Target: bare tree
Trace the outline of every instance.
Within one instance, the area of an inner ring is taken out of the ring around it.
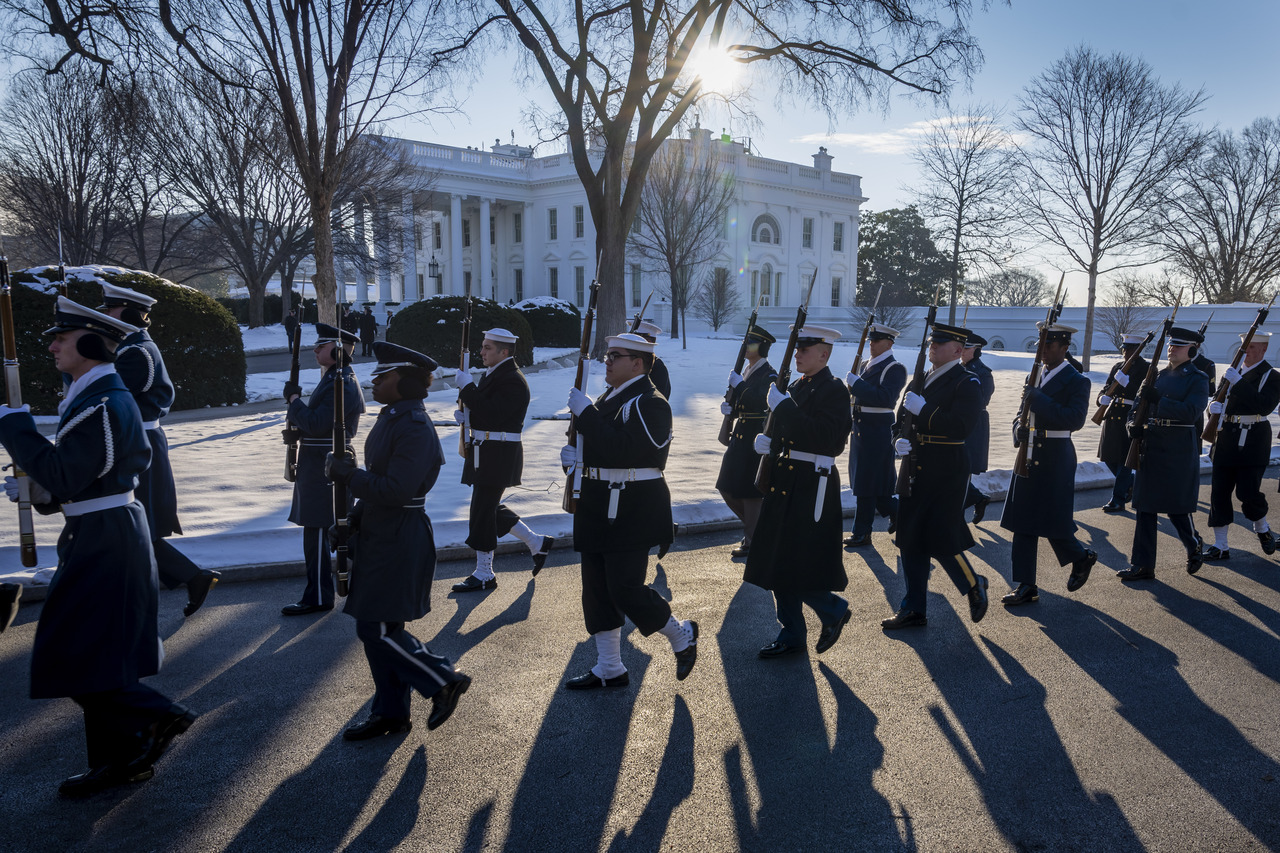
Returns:
[[[951,115],[934,120],[912,156],[922,175],[922,184],[914,193],[919,211],[934,230],[938,240],[949,246],[950,276],[949,323],[954,324],[962,270],[971,274],[1002,267],[1014,255],[1014,238],[1021,228],[1021,209],[1017,202],[1016,183],[1017,152],[1012,137],[1001,127],[1002,113],[991,105],[972,106],[961,115]]]
[[[729,322],[742,308],[741,297],[733,282],[728,269],[723,267],[716,267],[699,290],[691,305],[694,316],[708,323],[715,332]]]
[[[1120,54],[1102,57],[1086,46],[1072,50],[1029,84],[1022,95],[1015,127],[1029,138],[1022,161],[1027,179],[1025,199],[1032,227],[1045,239],[1062,248],[1089,277],[1087,310],[1082,359],[1087,370],[1091,352],[1098,273],[1147,262],[1134,254],[1152,244],[1156,228],[1148,212],[1173,174],[1196,154],[1201,137],[1188,121],[1206,99],[1202,89],[1190,94],[1177,85],[1163,86],[1146,61]]]
[[[1156,208],[1161,243],[1179,268],[1190,279],[1199,299],[1216,303],[1267,302],[1280,270],[1280,121],[1260,117],[1237,138],[1229,131],[1215,133],[1202,156],[1188,162],[1172,190]]]
[[[998,307],[1033,307],[1047,305],[1053,294],[1043,274],[1031,269],[1019,268],[1009,268],[965,283],[964,290],[965,301],[969,304]]]
[[[881,304],[875,308],[874,314],[875,322],[897,330],[905,334],[908,328],[914,321],[917,311],[914,306]],[[871,304],[862,305],[852,304],[846,309],[851,323],[856,328],[862,328],[872,314]]]
[[[1108,287],[1104,300],[1104,306],[1097,311],[1098,328],[1110,344],[1119,352],[1121,348],[1124,334],[1144,332],[1159,319],[1159,312],[1151,309],[1153,305],[1173,304],[1173,296],[1167,301],[1152,301],[1158,287],[1155,279],[1129,273],[1122,275]]]

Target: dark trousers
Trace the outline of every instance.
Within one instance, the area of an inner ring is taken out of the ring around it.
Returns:
[[[973,506],[986,495],[976,488],[971,481],[968,484],[966,497],[962,508],[966,509]]]
[[[1116,479],[1113,487],[1112,502],[1119,504],[1127,504],[1135,479],[1135,469],[1107,464],[1108,469]]]
[[[200,568],[165,539],[158,539],[153,541],[152,545],[156,561],[159,579],[166,589],[172,589],[185,584],[198,575]]]
[[[590,635],[622,627],[625,618],[630,618],[642,635],[647,636],[663,628],[671,617],[671,607],[665,599],[646,584],[649,549],[641,551],[609,552],[581,552],[582,601],[586,628]]]
[[[496,550],[497,539],[510,532],[520,520],[518,515],[501,503],[504,487],[476,485],[473,488],[469,519],[469,534],[465,542],[472,550],[487,552]]]
[[[89,768],[96,768],[111,765],[123,765],[142,755],[147,745],[146,733],[150,726],[173,707],[172,700],[140,682],[117,689],[71,697],[83,710]]]
[[[410,713],[411,691],[415,689],[423,696],[429,698],[450,682],[456,680],[454,669],[447,658],[432,653],[427,646],[405,630],[403,622],[381,622],[357,620],[356,633],[362,643],[375,687],[375,693],[371,709],[372,714],[393,719],[409,719]]]
[[[1037,562],[1039,537],[1030,534],[1014,533],[1011,550],[1012,580],[1016,583],[1025,583],[1033,585],[1037,584]],[[1064,566],[1086,557],[1086,549],[1073,535],[1071,537],[1045,537],[1053,550],[1059,566]]]
[[[335,585],[332,573],[330,553],[326,539],[326,529],[317,527],[303,527],[303,548],[306,571],[307,583],[299,603],[308,604],[333,605],[335,598]]]
[[[931,561],[928,556],[918,555],[902,555],[901,560],[906,587],[906,591],[900,607],[923,614],[926,613],[929,574],[931,570]],[[976,573],[969,562],[965,553],[958,554],[936,559],[951,578],[960,592],[965,595],[977,584]]]
[[[1157,546],[1157,530],[1158,514],[1138,511],[1130,563],[1140,568],[1154,568],[1156,560]],[[1198,551],[1202,541],[1196,531],[1190,514],[1169,514],[1169,518],[1189,555]]]
[[[774,590],[774,594],[778,621],[782,625],[777,640],[789,646],[801,646],[805,643],[807,628],[803,613],[802,605],[807,605],[816,613],[822,625],[833,624],[842,618],[849,609],[849,603],[841,597],[830,591],[807,591],[803,592]]]
[[[1234,490],[1245,518],[1252,522],[1267,516],[1268,502],[1260,490],[1266,466],[1225,466],[1213,465],[1211,477],[1210,507],[1208,523],[1210,527],[1222,527],[1230,524],[1235,516],[1230,493]]]
[[[898,499],[894,496],[880,496],[876,497],[858,497],[852,531],[853,535],[866,535],[871,532],[874,518],[877,513],[882,517],[895,518],[898,510]]]

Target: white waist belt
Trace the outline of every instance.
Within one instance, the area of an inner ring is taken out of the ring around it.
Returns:
[[[514,442],[521,442],[521,433],[477,431],[473,427],[472,432],[472,440],[476,442],[489,441]]]
[[[860,412],[866,414],[894,414],[896,410],[889,408],[858,406],[855,403],[855,408]]]
[[[157,420],[145,421],[141,424],[144,430],[159,429],[160,427],[160,423],[159,419],[155,419]]]
[[[829,474],[835,463],[834,457],[792,450],[787,452],[787,457],[793,460],[812,463],[819,476],[819,480],[815,500],[814,514],[813,516],[815,523],[820,521],[824,504],[826,485]]]
[[[75,502],[63,502],[61,509],[66,517],[76,517],[91,513],[129,505],[134,499],[133,490],[124,493],[104,496]]]
[[[588,467],[584,469],[584,476],[590,479],[605,481],[609,482],[610,493],[608,507],[608,519],[612,521],[616,520],[620,492],[624,489],[627,482],[655,480],[663,478],[663,473],[661,469],[653,467],[647,468],[610,468]]]
[[[1257,423],[1265,419],[1264,416],[1256,415],[1238,415],[1226,416],[1226,422],[1245,425]]]
[[[1045,438],[1060,439],[1070,439],[1072,435],[1071,431],[1067,430],[1037,430],[1036,434]]]

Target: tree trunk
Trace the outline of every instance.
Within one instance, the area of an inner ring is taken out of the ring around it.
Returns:
[[[270,274],[264,272],[261,278],[251,281],[246,279],[246,286],[249,292],[248,303],[249,328],[257,328],[264,325],[264,300]]]
[[[685,314],[685,309],[681,307],[680,312],[681,321],[683,329],[682,338],[682,349],[687,349],[687,320]]]
[[[314,254],[316,265],[313,281],[316,297],[318,321],[339,325],[340,321],[337,305],[338,301],[334,262],[334,251],[331,227],[331,204],[329,200],[313,198],[311,202],[312,221],[314,232]]]
[[[958,226],[954,233],[951,263],[951,275],[949,315],[948,325],[955,326],[958,291],[959,267],[959,251],[961,236]]]
[[[1090,368],[1090,363],[1094,325],[1094,320],[1096,297],[1097,269],[1097,261],[1095,257],[1088,270],[1089,278],[1085,330],[1081,361],[1086,373]]]
[[[682,284],[680,280],[681,272],[677,271],[670,276],[671,307],[672,305],[670,337],[674,340],[680,336],[681,302],[677,295],[681,293]]]

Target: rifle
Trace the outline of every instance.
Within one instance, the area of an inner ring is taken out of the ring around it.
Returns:
[[[870,313],[863,329],[858,348],[851,370],[853,374],[857,375],[861,364],[865,345],[866,345],[871,327],[875,321],[875,312],[883,290],[883,285],[881,285],[878,291]]]
[[[912,450],[899,466],[898,476],[895,491],[902,498],[910,497],[917,457],[915,448],[916,438],[916,428],[913,414],[904,408],[901,419],[900,437],[908,439],[912,444]],[[930,330],[936,319],[938,302],[941,290],[941,283],[935,290],[935,296],[927,314],[910,391],[919,394],[923,394],[925,378],[925,364],[929,348]]]
[[[286,482],[296,482],[298,448],[301,432],[290,424],[282,432],[284,442],[287,448],[286,452],[285,477]],[[289,383],[294,386],[298,386],[300,375],[300,360],[301,324],[295,327],[290,349],[291,355],[290,374]]]
[[[349,591],[348,542],[350,531],[348,497],[346,483],[333,480],[333,499],[335,523],[335,552],[334,569],[338,596],[346,597]],[[336,370],[334,388],[334,415],[332,439],[332,454],[334,459],[346,458],[354,462],[354,453],[348,449],[345,425],[345,369],[348,361],[343,340],[340,335],[335,345]]]
[[[7,258],[0,249],[0,329],[3,339],[4,369],[6,396],[6,405],[12,408],[22,407],[21,389],[12,303],[11,285]],[[34,567],[38,564],[34,532],[29,478],[21,469],[15,460],[11,466],[17,482],[20,543],[22,564],[27,567]]]
[[[733,372],[741,374],[745,360],[751,331],[755,328],[758,312],[763,296],[762,290],[749,318],[746,331],[743,336],[733,370]],[[732,413],[723,416],[722,424],[718,436],[718,442],[727,447],[730,442],[734,417]],[[726,403],[731,403],[733,395],[733,386],[729,386],[726,390],[724,399]]]
[[[1034,416],[1030,409],[1030,398],[1026,391],[1039,386],[1043,370],[1044,353],[1050,328],[1056,321],[1061,312],[1065,271],[1061,276],[1054,302],[1050,307],[1044,323],[1041,327],[1033,366],[1027,380],[1018,418],[1019,432],[1025,432],[1028,437],[1019,442],[1014,469],[1016,476],[1029,477],[1028,461],[1031,454],[1030,432],[1034,429]]]
[[[473,303],[471,298],[470,285],[468,281],[464,299],[464,313],[462,327],[459,362],[459,374],[469,372],[469,364],[470,354],[469,350]],[[462,402],[459,394],[458,408],[463,412],[463,420],[459,434],[459,455],[465,459],[472,440],[469,409]]]
[[[797,344],[799,333],[807,319],[807,309],[816,281],[817,272],[815,268],[808,291],[798,310],[778,371],[776,386],[780,392],[785,393],[789,384],[792,361]],[[761,457],[754,483],[755,487],[763,494],[767,494],[771,480],[772,471],[777,455],[771,448],[770,453]],[[772,410],[767,417],[763,433],[766,437],[773,437],[774,414]]]
[[[59,291],[61,296],[67,296],[67,285],[65,267],[63,256],[63,244],[61,228],[59,224],[58,234],[59,246],[59,262],[58,266],[59,280]]]
[[[1105,406],[1099,405],[1091,419],[1093,423],[1101,426],[1112,410],[1117,404],[1124,387],[1117,380],[1113,379],[1110,385],[1105,388],[1104,395],[1112,398],[1111,403]],[[1142,350],[1150,343],[1154,336],[1154,331],[1149,331],[1141,344],[1133,354],[1124,363],[1120,371],[1129,377],[1131,367],[1136,359],[1140,358]]]
[[[1202,324],[1199,330],[1199,334],[1203,340],[1210,322],[1215,312],[1212,310],[1210,314]]]
[[[635,333],[639,325],[643,320],[644,314],[652,297],[653,291],[647,296],[643,305],[633,317],[628,330],[629,333]]]
[[[1173,326],[1180,303],[1182,291],[1180,290],[1171,314],[1165,321],[1146,375],[1140,388],[1132,416],[1133,421],[1131,442],[1125,462],[1125,467],[1135,470],[1139,469],[1145,440],[1145,424],[1150,403],[1142,398],[1141,391],[1148,386],[1154,387],[1159,370],[1158,366],[1161,353],[1165,348],[1165,344]]]
[[[1270,308],[1275,298],[1275,294],[1265,307],[1259,309],[1256,318],[1244,338],[1241,346],[1232,361],[1230,367],[1237,370],[1258,329],[1266,319]],[[1224,414],[1210,415],[1201,436],[1202,440],[1212,445],[1215,444]],[[1220,381],[1216,392],[1211,401],[1224,403],[1231,387],[1225,378]]]
[[[593,328],[600,285],[598,278],[591,282],[587,311],[583,319],[582,334],[575,383],[575,387],[585,392],[589,378]],[[572,469],[567,472],[567,479],[562,504],[563,511],[574,514],[581,494],[584,465],[583,439],[577,435],[576,416],[571,416],[567,434],[569,445],[576,449],[576,460]]]

